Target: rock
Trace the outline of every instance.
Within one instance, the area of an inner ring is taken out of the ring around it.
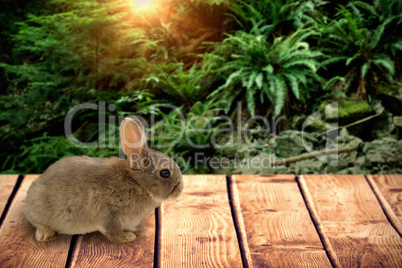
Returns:
[[[296,131],[292,130],[286,130],[288,131],[283,131],[276,137],[274,149],[276,154],[281,157],[285,157],[296,156],[308,151],[306,148],[313,148],[313,144],[316,140],[312,134],[305,132]]]
[[[392,114],[388,113],[385,117],[381,116],[376,120],[374,122],[371,128],[372,130],[372,134],[375,139],[380,139],[384,137],[388,136],[395,130],[395,126],[393,120]]]
[[[393,119],[393,124],[397,127],[402,128],[402,116],[394,116]]]
[[[241,160],[241,162],[236,164],[235,169],[237,170],[241,170],[243,174],[269,174],[288,173],[287,168],[283,165],[274,166],[271,164],[275,161],[280,160],[278,157],[273,154],[260,153],[256,156],[247,157]]]
[[[324,119],[326,117],[322,115],[321,111],[317,111],[311,115],[306,118],[299,129],[302,131],[313,132],[318,132],[320,133],[332,128],[333,127],[327,126],[330,124],[327,124]]]
[[[354,167],[351,167],[341,170],[335,173],[338,174],[370,174],[370,171],[367,169],[363,167],[356,166],[352,166]]]
[[[365,155],[368,162],[372,164],[379,163],[383,163],[381,164],[388,163],[394,165],[394,164],[399,165],[402,163],[402,154],[400,148],[400,141],[390,137],[386,137],[380,140],[375,140],[371,142],[367,142],[363,147],[363,152]]]
[[[356,147],[358,148],[362,146],[363,145],[363,141],[359,138],[349,134],[348,130],[346,128],[342,128],[340,132],[338,138],[337,136],[336,140],[338,144],[338,148],[345,147],[355,148]]]
[[[366,155],[366,159],[372,163],[386,163],[386,161],[381,153],[373,151],[369,151]]]
[[[320,120],[325,120],[325,122],[320,124],[321,127],[333,128],[338,126],[342,126],[350,124],[365,118],[375,113],[374,109],[365,101],[357,101],[346,99],[342,100],[329,103],[327,101],[323,102],[319,107],[320,111],[324,111],[323,118]],[[348,127],[351,134],[360,137],[360,133],[364,131],[365,126],[369,125],[369,121],[368,121]],[[332,122],[333,126],[324,125]]]
[[[302,114],[303,115],[297,115],[292,117],[291,122],[289,128],[289,129],[294,130],[301,130],[306,119],[306,115]]]
[[[388,85],[381,85],[379,88],[379,93],[378,97],[382,102],[385,108],[390,112],[395,115],[400,116],[402,115],[402,87],[399,85],[392,85],[386,84]]]
[[[397,131],[398,138],[402,138],[402,116],[394,116],[393,118],[393,122]]]
[[[354,165],[359,166],[363,166],[367,163],[366,160],[365,156],[359,156],[354,163]]]
[[[337,121],[341,125],[349,124],[364,118],[368,116],[374,112],[368,103],[364,101],[355,101],[346,99],[342,100],[328,104],[325,104],[324,109],[327,122],[332,122]],[[319,106],[322,108],[322,105]]]
[[[376,114],[381,114],[383,113],[385,109],[382,104],[381,101],[376,101],[374,106],[373,109],[374,110]]]
[[[309,160],[305,160],[297,162],[295,167],[295,171],[297,175],[306,174],[318,174],[323,173],[323,171],[325,163],[317,159],[307,159]]]

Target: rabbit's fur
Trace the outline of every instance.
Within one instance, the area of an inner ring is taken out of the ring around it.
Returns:
[[[119,242],[130,242],[136,238],[134,232],[142,219],[165,200],[173,200],[179,197],[183,189],[182,171],[172,159],[161,153],[147,147],[145,133],[139,120],[131,116],[122,121],[120,132],[123,150],[130,160],[122,160],[116,157],[106,159],[83,156],[66,157],[52,165],[32,183],[28,191],[24,207],[24,212],[27,219],[37,228],[35,236],[38,241],[46,241],[55,237],[56,233],[69,234],[83,234],[95,231],[101,231],[110,241]],[[160,171],[166,169],[170,171],[170,178],[163,178]]]

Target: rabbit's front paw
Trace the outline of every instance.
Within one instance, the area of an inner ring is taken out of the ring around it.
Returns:
[[[47,227],[41,226],[37,228],[35,235],[36,240],[37,240],[40,242],[44,242],[52,240],[56,238],[57,237],[55,232]]]
[[[129,231],[125,231],[117,234],[112,235],[114,236],[107,235],[108,239],[113,242],[124,243],[126,243],[134,241],[136,239],[136,235],[133,232]]]

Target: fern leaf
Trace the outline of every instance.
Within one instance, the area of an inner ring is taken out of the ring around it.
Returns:
[[[320,68],[324,67],[328,65],[342,61],[347,59],[347,57],[343,56],[340,56],[336,57],[330,57],[329,59],[322,61],[319,67]]]
[[[287,95],[287,88],[286,83],[282,76],[280,75],[279,75],[275,77],[276,82],[275,83],[276,91],[276,95],[274,107],[274,112],[275,116],[278,116],[281,112],[284,106]]]
[[[299,50],[303,49],[304,50],[308,50],[309,48],[309,44],[306,42],[299,42],[292,48],[295,50]]]
[[[377,46],[381,39],[383,35],[385,28],[393,19],[394,18],[388,18],[380,25],[376,28],[372,37],[372,41],[370,44],[370,48],[373,49]]]
[[[348,58],[346,62],[346,66],[349,66],[351,62],[352,62],[356,59],[360,57],[361,57],[361,53],[359,52],[355,54],[351,57],[349,58]]]
[[[265,100],[264,96],[268,96],[269,92],[268,85],[264,83],[262,86],[262,89],[260,93],[260,100],[261,104],[264,104],[264,100]]]
[[[367,10],[368,12],[377,17],[379,16],[375,7],[374,6],[364,2],[360,1],[357,1],[353,3],[355,6],[360,7]]]
[[[394,75],[395,71],[395,67],[393,62],[387,55],[383,54],[378,54],[380,55],[376,55],[376,57],[371,60],[372,63],[380,66],[384,68],[388,72],[391,77]]]
[[[368,61],[364,63],[361,68],[361,78],[364,79],[370,67],[371,61]]]
[[[296,77],[290,74],[284,74],[284,75],[289,83],[291,90],[297,99],[300,100],[300,94],[298,81],[297,81]]]
[[[263,73],[260,73],[256,76],[255,81],[259,89],[261,89],[263,84]]]
[[[267,66],[262,69],[264,71],[268,73],[269,74],[273,74],[274,70],[273,66],[270,64],[267,65]]]
[[[254,70],[248,78],[247,89],[247,91],[251,90],[256,79],[256,77],[258,73],[255,71]]]
[[[247,106],[249,111],[252,117],[253,116],[255,115],[255,101],[254,96],[255,92],[254,88],[250,88],[250,89],[246,91],[246,96]]]
[[[391,51],[394,56],[397,50],[402,51],[402,39],[401,39],[395,42],[391,43],[390,47],[389,45]]]
[[[234,81],[239,78],[243,71],[244,70],[239,70],[235,72],[230,75],[226,81],[226,83],[221,87],[225,88],[229,86],[229,85],[233,83],[233,81]]]
[[[301,70],[292,70],[291,75],[295,77],[296,79],[297,80],[301,82],[304,87],[306,87],[307,83],[307,81],[306,72],[305,72]]]
[[[328,81],[327,81],[323,87],[324,90],[328,90],[336,83],[340,81],[345,81],[345,78],[344,77],[336,76],[332,78]]]
[[[316,66],[315,61],[310,60],[306,59],[304,60],[299,60],[293,61],[288,63],[283,66],[285,69],[297,66],[304,66],[310,69],[314,72],[318,71]]]
[[[274,100],[276,85],[275,86],[276,80],[274,75],[269,75],[268,78],[269,83],[269,87],[267,87],[267,90],[266,95],[270,101],[270,102],[274,103]]]

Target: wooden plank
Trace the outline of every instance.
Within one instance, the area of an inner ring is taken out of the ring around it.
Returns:
[[[0,215],[2,215],[7,203],[16,183],[18,178],[18,175],[0,175]]]
[[[152,267],[154,259],[155,225],[155,216],[153,211],[140,224],[136,233],[137,237],[135,241],[128,243],[111,243],[105,236],[98,232],[93,233],[81,236],[78,237],[76,246],[74,250],[71,265],[70,267]]]
[[[235,229],[232,218],[228,198],[226,183],[226,177],[222,175],[188,175],[184,176],[184,190],[181,196],[177,200],[163,203],[161,207],[161,213],[159,226],[161,226],[158,248],[159,255],[157,258],[159,267],[242,267],[242,262]]]
[[[388,218],[393,225],[402,237],[402,175],[368,175],[367,178],[373,190],[381,204]]]
[[[241,233],[246,234],[246,245],[249,249],[248,259],[248,265],[256,267],[332,267],[312,221],[294,176],[290,175],[276,175],[272,176],[256,175],[237,175],[232,177],[233,181],[230,188],[233,194],[234,213],[238,215]]]
[[[336,267],[402,267],[402,239],[388,221],[374,193],[363,175],[302,175],[299,181],[311,213],[316,223],[329,255]]]
[[[60,235],[54,240],[47,242],[37,242],[34,237],[35,229],[26,219],[22,210],[27,191],[30,185],[37,175],[27,175],[24,179],[12,203],[5,219],[0,229],[0,267],[65,267],[68,254],[71,236],[64,235]]]

